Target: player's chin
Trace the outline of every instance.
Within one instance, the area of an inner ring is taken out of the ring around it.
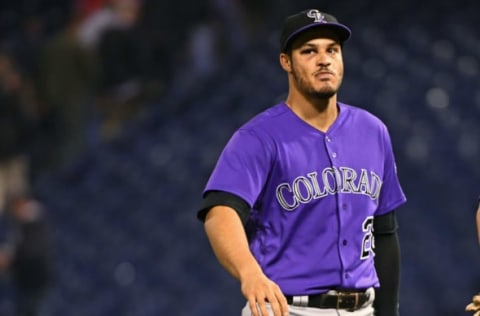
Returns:
[[[337,89],[335,89],[331,87],[327,88],[318,89],[311,95],[318,99],[328,99],[332,97],[337,93]]]
[[[318,82],[317,83],[315,86],[315,90],[316,90],[320,92],[322,91],[327,92],[332,91],[336,92],[338,90],[339,84],[335,81],[330,80],[327,80]]]

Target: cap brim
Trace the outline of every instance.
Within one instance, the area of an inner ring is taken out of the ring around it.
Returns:
[[[284,42],[282,49],[282,51],[286,50],[288,46],[293,40],[297,36],[301,33],[305,32],[307,30],[314,28],[324,28],[333,30],[334,32],[338,34],[339,40],[342,43],[346,41],[350,38],[351,34],[351,30],[346,26],[339,23],[330,22],[326,23],[313,23],[300,28],[291,34],[289,36]]]

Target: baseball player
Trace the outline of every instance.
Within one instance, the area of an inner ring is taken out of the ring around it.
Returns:
[[[467,305],[465,309],[466,311],[475,313],[474,314],[474,316],[480,316],[480,292],[472,297],[472,302]],[[479,195],[478,201],[478,205],[476,213],[476,223],[477,233],[479,245],[480,245],[480,197]]]
[[[279,61],[288,78],[289,90],[286,100],[269,108],[246,123],[235,132],[222,152],[204,190],[204,203],[196,216],[203,221],[207,236],[219,261],[240,283],[246,302],[241,315],[308,316],[312,315],[397,316],[398,303],[399,263],[400,259],[395,210],[406,201],[397,176],[393,151],[387,128],[378,118],[362,109],[337,101],[337,92],[341,85],[344,71],[342,54],[343,44],[351,35],[351,30],[331,15],[316,9],[309,9],[286,18],[280,38],[281,51]]]

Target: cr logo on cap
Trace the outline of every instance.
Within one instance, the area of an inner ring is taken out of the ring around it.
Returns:
[[[325,16],[321,14],[321,12],[315,9],[312,9],[307,12],[307,16],[314,19],[314,22],[326,22],[325,20]]]

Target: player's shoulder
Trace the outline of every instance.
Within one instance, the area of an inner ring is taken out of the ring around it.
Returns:
[[[362,124],[377,126],[381,128],[386,128],[385,123],[376,115],[362,107],[354,105],[339,102],[338,104],[340,108],[340,112],[343,112],[348,118],[356,121]]]
[[[248,130],[256,129],[261,129],[276,126],[276,124],[281,122],[285,120],[286,118],[285,114],[288,114],[288,108],[284,103],[280,103],[265,109],[259,113],[252,117],[252,118],[242,125],[241,129]]]

